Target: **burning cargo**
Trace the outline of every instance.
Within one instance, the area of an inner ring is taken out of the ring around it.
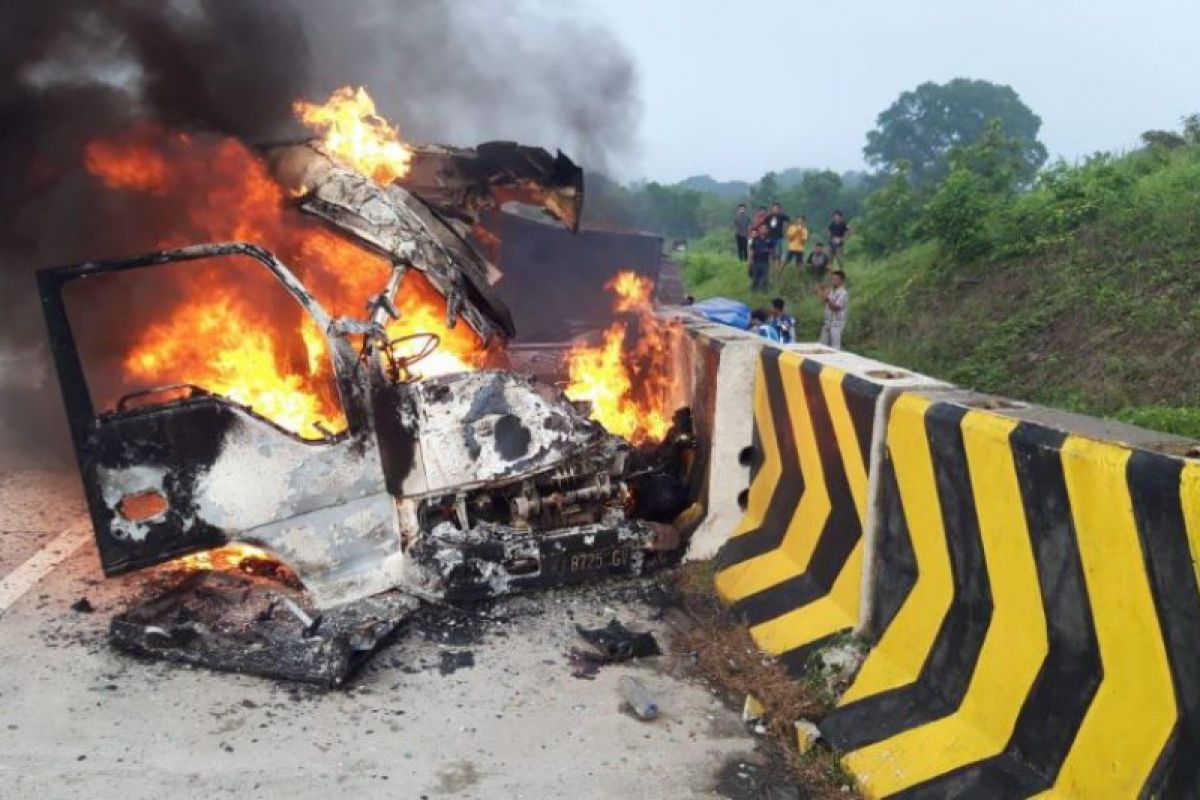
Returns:
[[[564,156],[504,142],[467,150],[403,144],[361,92],[340,92],[325,106],[297,105],[298,115],[316,125],[323,140],[269,147],[257,156],[239,143],[145,129],[88,147],[88,169],[109,188],[145,198],[164,227],[162,249],[146,255],[43,270],[38,283],[103,569],[112,576],[232,544],[264,549],[296,575],[316,607],[327,610],[398,588],[425,598],[471,601],[526,587],[636,572],[680,547],[681,535],[669,522],[690,503],[684,484],[692,432],[685,412],[672,425],[650,364],[666,344],[649,310],[649,283],[629,274],[614,281],[620,311],[636,314],[640,335],[628,350],[625,322],[609,328],[601,345],[571,353],[567,391],[506,371],[505,345],[515,326],[488,280],[496,270],[470,241],[481,211],[510,202],[532,203],[574,230],[583,199],[582,171]],[[101,337],[76,337],[72,319],[94,323],[106,295],[144,299],[135,324],[102,315]],[[166,276],[164,291],[135,288],[150,274]],[[131,637],[143,642],[150,621],[134,614]]]

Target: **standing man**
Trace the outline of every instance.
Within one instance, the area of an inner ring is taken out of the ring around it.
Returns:
[[[751,226],[750,225],[752,236],[766,220],[768,213],[766,207],[759,205],[756,209],[752,217]]]
[[[809,254],[807,261],[810,273],[814,280],[819,282],[823,280],[828,268],[830,261],[829,254],[825,251],[823,242],[818,242],[813,252]]]
[[[846,240],[851,233],[841,210],[834,210],[829,227],[830,241],[830,256],[840,269],[845,269],[841,254]]]
[[[803,268],[806,244],[809,236],[806,217],[801,215],[787,226],[787,244],[788,250],[785,264],[796,263],[799,269]]]
[[[794,317],[785,311],[785,302],[783,298],[777,297],[771,301],[770,323],[778,332],[781,342],[789,344],[795,342],[795,334],[796,322]]]
[[[778,263],[782,262],[786,229],[790,219],[782,210],[781,205],[777,202],[773,202],[770,211],[765,221],[768,231],[768,237],[772,244],[772,261]]]
[[[824,307],[823,323],[819,339],[820,343],[840,350],[843,332],[846,323],[849,299],[848,291],[845,287],[845,273],[841,270],[836,270],[831,273],[832,289],[821,286],[816,289]]]
[[[748,260],[748,243],[750,224],[750,217],[746,204],[740,202],[737,206],[733,222],[738,259],[743,262]]]
[[[770,267],[770,260],[773,244],[768,237],[768,227],[764,224],[758,228],[750,242],[750,258],[749,269],[752,291],[766,292],[768,288],[768,279]]]

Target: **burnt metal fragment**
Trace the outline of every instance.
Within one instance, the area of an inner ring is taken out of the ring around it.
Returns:
[[[219,670],[308,683],[330,688],[343,684],[416,610],[420,602],[398,592],[386,592],[318,614],[302,608],[307,601],[302,592],[282,584],[244,574],[202,571],[189,575],[169,590],[137,605],[111,620],[110,639],[117,647],[137,654]]]
[[[588,629],[576,624],[576,629],[580,636],[596,650],[600,659],[606,663],[615,663],[637,658],[661,655],[661,650],[652,633],[631,631],[615,618],[604,628]]]

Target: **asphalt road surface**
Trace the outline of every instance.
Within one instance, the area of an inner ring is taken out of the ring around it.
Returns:
[[[601,625],[613,616],[665,638],[664,627],[629,586],[553,592],[515,601],[507,620],[412,630],[377,656],[347,689],[325,692],[261,679],[141,660],[112,650],[106,639],[108,621],[137,592],[139,575],[104,580],[86,524],[78,481],[70,469],[24,465],[10,451],[0,462],[0,798],[189,798],[194,797],[343,798],[676,798],[741,796],[736,784],[761,761],[753,734],[705,686],[678,676],[679,663],[671,656],[604,668],[590,680],[575,678],[565,653],[578,643],[573,624]],[[635,674],[651,689],[663,712],[658,720],[644,723],[619,710],[616,683],[622,674]],[[96,609],[90,614],[71,609],[82,596]]]

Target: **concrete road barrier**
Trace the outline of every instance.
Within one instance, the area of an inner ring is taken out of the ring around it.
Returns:
[[[1066,797],[1200,797],[1200,573],[1200,461],[1179,456],[1187,444],[1154,433],[966,393],[905,393],[895,402],[886,425],[887,456],[880,468],[877,540],[873,558],[874,603],[864,626],[879,639],[838,706],[820,725],[826,738],[845,753],[844,762],[870,797],[1021,797],[1042,793]]]
[[[706,560],[712,558],[743,514],[737,499],[749,483],[749,472],[738,464],[739,453],[751,444],[753,423],[748,407],[755,367],[761,350],[768,343],[762,338],[728,326],[710,322],[687,313],[685,309],[665,309],[663,315],[683,320],[673,331],[672,350],[674,356],[671,407],[691,406],[698,440],[704,444],[695,472],[698,485],[693,487],[704,507],[704,518],[690,537],[686,560]]]
[[[893,399],[905,388],[946,386],[939,382],[871,360],[813,345],[765,347],[757,363],[753,397],[753,445],[749,452],[753,478],[745,499],[746,513],[718,554],[716,584],[719,595],[745,620],[756,643],[766,652],[778,655],[795,671],[801,671],[812,652],[834,637],[859,625],[870,500],[872,467],[880,458],[882,441],[875,433]]]

